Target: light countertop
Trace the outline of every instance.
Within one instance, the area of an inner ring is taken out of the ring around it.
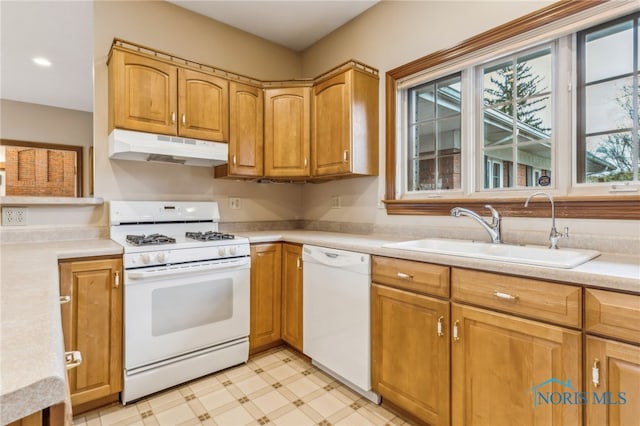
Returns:
[[[74,241],[0,245],[0,319],[0,424],[6,424],[40,410],[68,399],[59,299],[58,259],[121,254],[123,248],[110,240]]]
[[[5,424],[52,405],[68,400],[59,300],[58,259],[122,254],[122,247],[110,240],[97,239],[93,240],[0,245],[1,268],[0,299],[1,319],[0,340],[0,422]],[[408,239],[386,235],[360,235],[300,230],[285,231],[237,232],[238,236],[246,236],[253,243],[284,241],[302,244],[311,244],[378,255],[531,277],[640,294],[640,256],[604,254],[574,269],[560,269],[499,262],[384,248],[384,244]]]
[[[238,235],[246,237],[253,243],[276,241],[286,241],[296,243],[317,245],[331,248],[355,251],[377,255],[446,265],[550,280],[606,289],[632,292],[640,294],[640,256],[610,254],[604,253],[592,260],[572,269],[565,269],[517,264],[455,256],[426,253],[381,247],[390,242],[404,241],[412,238],[383,235],[359,235],[299,230],[282,231],[238,232]]]

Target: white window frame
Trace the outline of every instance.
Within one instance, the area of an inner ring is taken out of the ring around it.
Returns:
[[[578,184],[576,177],[576,116],[577,106],[576,93],[571,89],[577,85],[576,66],[576,32],[637,11],[637,3],[622,1],[608,3],[525,33],[463,57],[458,58],[396,81],[396,137],[396,199],[455,198],[491,198],[520,197],[529,195],[532,191],[541,189],[537,185],[524,189],[512,188],[505,190],[477,190],[483,185],[482,170],[477,166],[482,163],[482,155],[477,159],[478,146],[473,133],[476,125],[474,120],[475,96],[469,96],[469,85],[474,86],[474,66],[546,43],[557,41],[556,55],[560,61],[571,65],[569,71],[554,65],[557,80],[553,118],[553,129],[555,133],[555,142],[552,157],[552,178],[555,183],[552,187],[545,187],[546,192],[558,196],[606,195],[619,190],[609,183]],[[462,187],[460,191],[407,191],[407,95],[408,88],[455,73],[462,72],[461,143]]]

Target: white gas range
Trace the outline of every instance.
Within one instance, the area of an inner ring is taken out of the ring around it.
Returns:
[[[110,205],[111,239],[124,246],[124,386],[121,402],[126,403],[174,385],[247,361],[248,357],[250,266],[250,249],[248,239],[218,232],[219,212],[216,202],[198,202],[112,201]]]

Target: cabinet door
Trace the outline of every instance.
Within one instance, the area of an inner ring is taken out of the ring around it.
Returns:
[[[377,76],[351,69],[321,82],[314,86],[313,107],[312,162],[312,176],[347,175],[378,175],[378,101],[379,80]]]
[[[586,389],[589,400],[586,406],[586,416],[587,426],[601,426],[608,425],[612,426],[637,424],[640,417],[640,347],[609,340],[586,336],[586,364],[585,369]]]
[[[161,134],[175,135],[177,130],[177,67],[163,62],[126,52],[114,50],[109,65],[109,81],[111,113],[110,128],[114,127]]]
[[[389,401],[431,425],[448,425],[449,421],[450,382],[449,378],[450,364],[450,344],[448,328],[449,320],[449,303],[413,293],[373,283],[371,316],[372,326],[372,388]]]
[[[264,151],[265,175],[269,177],[308,177],[310,170],[309,160],[310,148],[310,99],[311,89],[307,87],[297,88],[269,88],[265,90],[265,120]]]
[[[77,367],[68,371],[68,376],[72,406],[76,406],[115,394],[122,390],[122,376],[123,372],[122,361],[122,259],[103,259],[86,261],[60,262],[60,296],[70,296],[71,302],[61,305],[65,351],[81,351],[82,363]]]
[[[284,243],[283,248],[282,266],[283,271],[282,284],[282,339],[300,352],[303,350],[303,324],[302,309],[303,303],[302,294],[303,290],[302,281],[303,277],[302,254],[302,249],[300,245]]]
[[[351,169],[351,87],[352,71],[347,71],[319,84],[314,87],[313,106],[312,167],[312,172],[314,176],[348,173]]]
[[[191,70],[179,69],[178,74],[179,114],[178,135],[185,137],[226,142],[228,138],[229,114],[229,90],[228,81],[219,77]]]
[[[581,360],[581,333],[555,326],[474,308],[452,304],[452,424],[457,425],[572,425],[581,423],[581,404],[554,404],[551,397],[547,403],[538,396],[578,392],[582,389]]]
[[[264,145],[263,141],[264,103],[263,89],[235,82],[230,82],[230,123],[229,146],[229,176],[241,176],[258,177],[263,176],[263,153]]]
[[[278,343],[281,336],[281,255],[282,251],[280,243],[258,244],[251,246],[251,291],[250,314],[250,335],[249,340],[251,353],[267,348]]]

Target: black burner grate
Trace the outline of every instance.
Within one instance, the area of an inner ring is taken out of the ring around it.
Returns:
[[[166,244],[172,244],[176,242],[175,238],[169,237],[165,235],[160,234],[156,234],[142,235],[126,235],[126,241],[131,244],[137,246],[151,245]]]
[[[236,237],[233,235],[220,232],[209,231],[207,232],[186,232],[185,237],[191,239],[202,241],[207,241],[222,240],[233,239]]]

